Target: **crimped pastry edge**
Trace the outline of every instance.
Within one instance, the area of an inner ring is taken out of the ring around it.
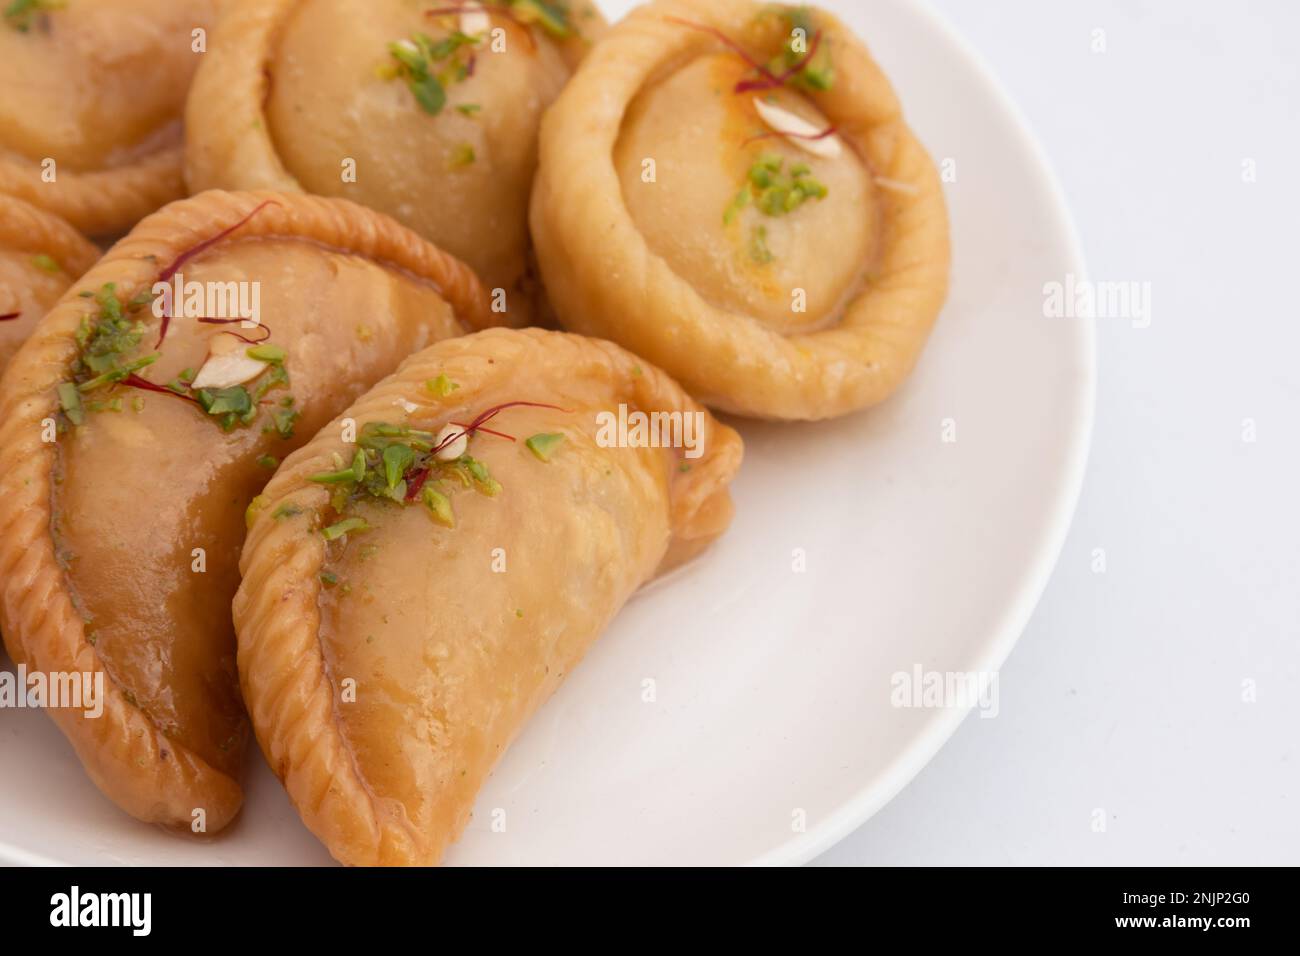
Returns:
[[[151,286],[159,271],[186,250],[236,224],[262,202],[272,202],[239,229],[237,237],[299,237],[380,262],[432,281],[465,326],[489,310],[487,295],[469,268],[388,217],[347,201],[306,196],[212,191],[172,204],[145,219],[102,259],[42,319],[8,369],[0,390],[0,628],[12,659],[40,671],[105,672],[104,715],[92,721],[76,711],[50,709],[50,715],[74,747],[92,779],[111,800],[140,820],[189,827],[194,808],[205,808],[207,832],[219,831],[235,817],[243,799],[240,784],[186,747],[164,737],[149,717],[128,701],[106,672],[87,636],[51,538],[52,485],[57,445],[41,442],[41,421],[57,416],[57,389],[77,351],[73,336],[83,317],[94,312],[94,303],[78,296],[76,288],[96,288],[113,281],[124,299]],[[154,768],[151,773],[120,774],[122,764]]]
[[[819,20],[836,43],[836,89],[811,97],[878,176],[907,181],[918,187],[916,195],[889,195],[883,207],[886,235],[880,278],[847,306],[843,321],[825,330],[787,336],[769,329],[751,316],[713,307],[647,245],[624,203],[612,156],[624,115],[640,90],[664,65],[712,42],[707,35],[667,20],[671,16],[739,34],[760,6],[745,0],[711,0],[709,4],[662,0],[637,9],[603,36],[542,122],[541,166],[531,203],[532,235],[549,293],[563,324],[574,331],[612,338],[674,373],[688,390],[710,406],[759,419],[806,420],[838,416],[886,400],[910,374],[947,295],[949,260],[947,213],[937,169],[904,121],[893,89],[862,43],[833,15],[819,9]],[[583,246],[600,236],[600,262],[584,261]],[[685,351],[702,357],[694,369],[674,359]],[[933,242],[940,252],[928,257],[914,254]]]
[[[365,782],[334,716],[335,689],[327,672],[319,638],[321,581],[327,551],[323,537],[271,516],[283,505],[292,504],[308,512],[326,508],[330,494],[308,477],[333,467],[334,456],[354,450],[342,441],[342,423],[389,419],[398,401],[430,402],[430,412],[439,407],[423,384],[459,354],[479,349],[486,340],[496,347],[493,385],[533,351],[564,349],[569,357],[554,364],[560,380],[570,380],[590,364],[606,368],[612,361],[628,372],[639,408],[703,411],[669,376],[613,343],[562,332],[496,329],[441,342],[411,357],[285,461],[267,486],[240,559],[243,582],[233,602],[241,684],[260,746],[305,823],[339,861],[351,865],[431,865],[438,862],[445,847],[459,836],[467,818],[451,834],[422,835],[392,813]],[[672,475],[670,510],[674,541],[685,540],[694,552],[721,533],[730,517],[729,485],[743,458],[743,444],[737,432],[706,414],[705,454],[688,472]],[[457,395],[459,405],[485,387],[484,382],[463,381]],[[291,671],[276,667],[274,662],[286,658],[299,662]]]

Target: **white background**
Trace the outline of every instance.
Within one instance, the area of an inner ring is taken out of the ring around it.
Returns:
[[[1300,4],[1283,0],[1230,3],[1177,0],[935,0],[934,5],[989,63],[1044,144],[1072,206],[1094,279],[1151,282],[1153,322],[1143,330],[1122,319],[1100,319],[1098,415],[1087,481],[1060,563],[1032,621],[1001,674],[1001,714],[993,720],[968,719],[930,765],[885,809],[817,861],[829,864],[1300,864],[1300,384],[1300,59]],[[1104,548],[1106,572],[1093,573],[1093,551]],[[1243,701],[1243,681],[1254,681],[1256,703]],[[1093,52],[1094,30],[1104,30],[1105,52]],[[1257,182],[1242,181],[1245,162],[1253,160]],[[1248,418],[1255,423],[1256,441],[1243,441]],[[1105,814],[1105,832],[1094,831],[1097,810]]]

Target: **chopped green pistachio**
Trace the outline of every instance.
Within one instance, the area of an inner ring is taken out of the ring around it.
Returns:
[[[485,464],[467,455],[462,457],[459,461],[465,468],[480,491],[488,497],[495,497],[502,489],[502,485],[491,476]]]
[[[453,152],[450,162],[451,168],[462,168],[473,164],[476,160],[476,154],[474,148],[468,143],[458,145]]]
[[[287,503],[282,505],[274,512],[272,517],[278,520],[282,520],[303,514],[302,508],[292,503]]]
[[[277,457],[269,455],[262,455],[256,460],[259,466],[272,471],[277,469],[280,463]]]
[[[524,611],[518,607],[515,611],[516,618],[524,618]]]
[[[685,473],[690,471],[692,467],[691,463],[685,461],[680,464],[679,469],[680,472]]]
[[[538,433],[526,439],[526,445],[537,459],[544,462],[549,462],[552,455],[563,441],[565,436],[559,433]]]
[[[364,450],[358,450],[350,466],[336,471],[320,473],[310,476],[309,480],[316,483],[327,484],[337,484],[363,481],[366,475],[367,465],[366,456]]]
[[[415,461],[415,452],[408,446],[400,444],[391,444],[383,450],[382,457],[385,479],[389,492],[394,491],[402,480],[407,471]],[[362,463],[364,468],[364,453],[359,453]]]
[[[138,413],[143,411],[145,407],[145,399],[141,396],[135,396],[132,400],[132,410]]]
[[[828,193],[826,186],[811,176],[811,167],[806,163],[792,164],[788,176],[781,173],[785,162],[778,154],[764,153],[751,167],[742,190],[724,215],[724,222],[729,225],[739,210],[754,200],[761,212],[770,217],[778,217],[793,212],[810,199],[825,199]]]
[[[481,111],[482,108],[479,104],[467,103],[465,104],[461,104],[456,107],[457,111],[467,116],[471,116]]]
[[[258,495],[250,502],[245,514],[246,526],[251,529],[261,512],[269,503],[269,499],[264,495]]]
[[[154,353],[113,368],[76,386],[84,393],[124,380],[131,374],[144,368],[154,363],[161,357],[159,353]]]
[[[421,492],[421,499],[437,522],[449,528],[455,527],[455,521],[450,500],[446,496],[435,489],[426,485]]]
[[[329,541],[334,541],[350,533],[369,530],[369,526],[364,519],[354,517],[343,520],[322,530],[322,535]]]
[[[452,381],[444,374],[439,374],[436,378],[426,382],[426,388],[431,392],[441,397],[445,397],[451,394],[451,392],[459,388],[458,384]]]
[[[273,364],[283,363],[286,357],[286,351],[281,346],[266,344],[249,347],[246,353],[248,357],[255,360]]]
[[[525,24],[537,23],[548,33],[554,37],[563,39],[574,35],[575,31],[569,22],[567,9],[564,3],[551,0],[507,0],[510,6],[518,19]]]
[[[334,587],[338,584],[338,577],[331,572],[325,571],[319,574],[319,578],[322,584],[326,589],[330,589]]]
[[[468,60],[458,55],[462,49],[474,47],[480,40],[455,30],[447,37],[435,41],[424,33],[416,33],[409,39],[388,44],[389,53],[394,62],[382,65],[376,72],[382,80],[403,79],[421,108],[430,115],[439,115],[447,103],[446,86],[452,83],[464,81],[469,75]],[[440,73],[435,71],[444,65]]]
[[[427,72],[427,65],[423,52],[415,41],[398,41],[389,44],[389,51],[391,55],[402,66],[413,72]]]
[[[825,92],[832,89],[835,75],[830,39],[823,33],[822,39],[810,60],[808,56],[819,28],[814,19],[814,11],[805,5],[780,11],[789,28],[790,36],[786,41],[782,52],[772,64],[773,72],[782,73],[804,64],[790,81],[793,85],[817,92]],[[802,31],[804,42],[803,49],[795,50],[795,29]]]
[[[753,232],[750,242],[750,256],[753,261],[761,265],[765,265],[771,262],[774,258],[767,244],[767,231],[765,226],[757,226]]]
[[[52,274],[56,274],[62,271],[58,262],[52,257],[47,254],[39,254],[32,257],[32,265],[39,270]]]
[[[280,407],[271,411],[270,415],[272,428],[283,438],[287,439],[292,437],[294,433],[294,426],[299,416],[299,412],[291,407]]]
[[[83,425],[85,420],[83,407],[79,390],[75,384],[70,382],[63,382],[58,387],[58,394],[60,405],[70,422],[75,426]]]
[[[201,389],[194,395],[200,405],[209,415],[220,419],[223,430],[231,431],[239,424],[247,424],[255,417],[257,410],[255,399],[243,385],[216,389]]]
[[[729,207],[724,213],[724,225],[730,225],[740,213],[746,207],[752,202],[753,194],[750,184],[746,183],[740,190]]]
[[[62,9],[66,4],[66,0],[13,0],[5,9],[3,16],[8,25],[19,32],[25,33],[29,31],[37,14],[44,12]]]
[[[408,86],[422,109],[431,115],[436,115],[441,112],[446,100],[446,91],[436,76],[426,75],[408,80]]]

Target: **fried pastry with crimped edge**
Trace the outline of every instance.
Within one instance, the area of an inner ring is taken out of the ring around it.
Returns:
[[[728,527],[732,511],[728,486],[743,457],[740,436],[705,413],[668,376],[608,342],[558,332],[497,330],[443,342],[413,357],[286,462],[265,489],[241,559],[243,580],[234,604],[242,687],[262,750],[306,823],[338,860],[353,865],[434,865],[465,826],[484,778],[532,713],[554,692],[629,596],[658,573],[697,554]],[[597,427],[603,413],[616,414],[620,404],[633,412],[700,414],[702,455],[661,447],[619,447]],[[459,457],[422,478],[420,468],[384,475],[364,448],[368,435],[448,432],[444,441],[480,422]],[[372,491],[402,481],[396,502],[328,483],[328,472],[354,467],[359,444],[346,441],[348,424],[355,424]]]
[[[0,25],[0,89],[9,94],[0,99],[0,190],[64,218],[86,236],[115,237],[166,203],[184,196],[181,117],[190,80],[201,59],[195,32],[209,28],[222,4],[215,0],[72,0],[68,3],[10,13]]]
[[[662,0],[637,9],[598,42],[543,121],[540,168],[532,199],[531,229],[549,299],[567,329],[611,338],[663,367],[699,399],[719,409],[766,419],[807,420],[837,416],[884,401],[912,371],[946,296],[949,264],[948,222],[937,169],[906,124],[892,86],[860,41],[828,12],[731,0],[702,3]],[[802,124],[779,136],[761,112],[776,107]],[[778,60],[796,22],[804,32],[804,53]],[[828,55],[834,67],[813,78],[797,71]]]
[[[0,194],[0,375],[37,322],[75,279],[85,272],[99,256],[99,249],[63,220],[11,196]]]
[[[544,299],[529,258],[528,201],[537,163],[537,134],[542,112],[554,99],[605,22],[590,0],[569,3],[565,20],[548,28],[535,14],[560,5],[486,3],[476,16],[490,27],[464,43],[471,5],[457,0],[417,4],[401,0],[234,0],[223,14],[190,93],[186,114],[186,178],[191,190],[210,188],[302,191],[351,199],[391,215],[473,267],[490,290],[503,290],[495,303],[497,324],[518,327],[535,322]],[[411,63],[435,81],[417,97]],[[389,51],[395,43],[405,46],[405,62]]]
[[[144,821],[215,831],[229,823],[241,804],[240,772],[248,722],[239,697],[230,602],[236,590],[246,508],[280,459],[415,350],[483,323],[490,313],[487,296],[470,269],[387,217],[345,201],[303,196],[212,192],[172,204],[139,224],[72,288],[41,321],[0,385],[0,627],[13,660],[44,672],[105,672],[106,698],[103,717],[91,719],[78,710],[49,710],[97,785],[122,808]],[[248,424],[219,413],[237,393],[208,390],[206,406],[192,371],[204,372],[220,344],[239,353],[264,336],[238,325],[174,317],[161,347],[161,322],[134,297],[179,266],[187,283],[260,282],[267,371],[259,380],[273,384],[250,408]],[[127,317],[122,368],[157,352],[162,357],[133,373],[143,384],[92,388],[82,396],[75,383],[93,343],[118,341],[100,334],[114,310]],[[274,350],[289,381],[276,379]]]

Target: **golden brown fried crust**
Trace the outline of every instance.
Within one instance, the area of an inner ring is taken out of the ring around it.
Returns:
[[[28,252],[48,254],[56,260],[69,276],[80,276],[99,258],[100,250],[63,219],[14,197],[0,194],[0,247]]]
[[[89,236],[113,236],[119,234],[153,211],[186,194],[182,173],[184,150],[178,146],[155,153],[129,165],[107,170],[88,172],[60,171],[55,185],[43,182],[39,164],[0,156],[0,192],[20,198],[66,220]]]
[[[88,720],[80,710],[52,709],[48,712],[73,745],[94,782],[124,810],[145,821],[188,828],[195,807],[205,808],[207,832],[216,832],[234,819],[242,801],[240,783],[168,737],[114,683],[87,638],[87,626],[76,606],[51,533],[56,443],[42,441],[43,423],[58,418],[57,385],[66,380],[77,353],[76,331],[91,307],[72,290],[42,320],[0,385],[0,629],[11,657],[37,671],[104,673],[106,699],[102,717]],[[144,220],[77,283],[77,289],[96,289],[113,282],[123,300],[150,289],[161,270],[191,249],[240,222],[262,202],[271,202],[239,229],[237,237],[301,237],[402,270],[433,283],[466,326],[483,321],[489,310],[488,298],[470,269],[388,218],[346,201],[294,195],[210,192],[171,205]]]
[[[285,462],[265,489],[258,517],[250,529],[241,560],[243,582],[234,602],[241,684],[261,749],[307,825],[340,861],[354,865],[435,865],[466,824],[472,800],[435,832],[420,831],[396,806],[393,795],[376,792],[366,777],[334,707],[339,691],[327,667],[322,644],[321,573],[327,558],[324,536],[273,516],[284,504],[306,513],[327,510],[330,493],[308,477],[333,467],[336,455],[351,455],[356,447],[342,442],[341,422],[391,421],[395,404],[430,401],[424,383],[443,372],[459,384],[457,400],[472,403],[477,393],[493,393],[521,369],[549,368],[557,395],[568,381],[604,376],[628,383],[626,394],[609,395],[644,410],[703,411],[667,375],[608,342],[553,331],[496,329],[445,341],[414,356]],[[671,537],[659,565],[660,571],[700,551],[727,528],[732,514],[728,485],[740,466],[744,448],[738,433],[705,414],[704,454],[689,471],[674,469],[667,491]],[[545,521],[540,519],[530,533],[546,534]],[[491,371],[484,373],[483,355],[492,358]]]
[[[99,256],[99,249],[83,237],[68,223],[49,213],[11,196],[0,193],[0,250],[31,256],[42,255],[50,256],[58,266],[55,275],[40,275],[38,283],[17,287],[0,280],[0,313],[15,311],[20,315],[0,327],[0,375],[54,298],[94,263]]]
[[[204,60],[191,87],[186,109],[185,179],[191,191],[213,188],[238,189],[271,189],[288,192],[311,191],[312,184],[300,180],[275,137],[291,135],[277,126],[268,106],[285,33],[304,0],[234,0],[225,9],[213,33],[213,53]],[[533,324],[546,309],[544,291],[528,269],[507,274],[491,269],[472,240],[457,245],[459,215],[446,215],[440,221],[447,224],[447,232],[432,232],[407,217],[399,208],[375,202],[374,207],[393,215],[474,265],[485,283],[506,289],[515,300],[510,309],[494,312],[492,326],[520,326]],[[571,18],[580,26],[581,34],[564,40],[553,39],[538,25],[523,33],[530,43],[554,45],[557,61],[567,73],[576,67],[606,23],[593,4],[583,0],[571,5]],[[536,162],[532,160],[518,206],[512,206],[525,244],[527,191]],[[409,166],[437,182],[438,174],[430,170],[428,158],[412,157]],[[493,8],[499,18],[509,14],[504,8]],[[380,128],[369,135],[384,138],[386,131]],[[491,156],[480,156],[479,165],[492,162]],[[495,211],[478,219],[494,219],[500,212]],[[523,32],[519,26],[509,26],[515,36]],[[458,188],[450,179],[444,186],[449,190]],[[454,8],[455,2],[430,7]]]
[[[862,43],[834,17],[820,10],[816,17],[834,44],[836,75],[833,91],[807,94],[877,177],[909,184],[914,190],[885,195],[882,257],[867,289],[849,303],[837,325],[807,334],[782,335],[749,316],[716,308],[649,248],[626,207],[612,156],[626,112],[640,90],[674,62],[720,45],[706,33],[671,21],[677,17],[736,36],[745,34],[760,7],[745,0],[715,0],[707,4],[662,0],[636,10],[598,42],[543,121],[540,168],[531,208],[532,233],[548,294],[562,322],[574,331],[611,338],[664,367],[698,398],[712,406],[748,416],[775,419],[823,419],[879,403],[893,393],[913,368],[947,294],[949,262],[948,223],[939,175],[927,153],[902,120],[900,105],[889,83]]]

